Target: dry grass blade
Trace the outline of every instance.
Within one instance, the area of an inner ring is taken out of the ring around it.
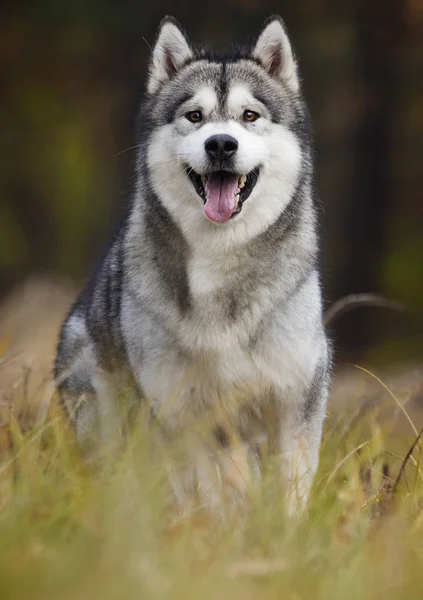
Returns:
[[[355,454],[364,447],[369,444],[369,441],[367,440],[354,448],[344,457],[337,464],[330,474],[328,478],[326,484],[326,488],[340,470],[344,464],[348,461],[349,458]]]
[[[395,494],[402,476],[404,474],[406,466],[413,453],[423,434],[423,427],[422,427],[416,438],[413,443],[410,447],[407,453],[402,462],[400,469],[396,478],[393,484],[392,493]]]
[[[359,365],[355,364],[353,366],[358,369],[370,376],[374,379],[385,389],[395,402],[400,410],[401,410],[410,424],[416,436],[419,434],[411,418],[401,402],[399,400],[386,384],[376,375],[367,369]]]

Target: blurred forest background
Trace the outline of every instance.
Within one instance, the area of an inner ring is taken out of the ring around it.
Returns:
[[[423,355],[423,167],[423,0],[278,0],[216,0],[212,2],[156,0],[152,3],[130,0],[39,0],[26,3],[14,2],[0,9],[0,300],[30,275],[43,273],[80,286],[100,254],[133,187],[134,123],[144,84],[148,57],[159,21],[167,13],[177,17],[196,43],[208,43],[220,48],[256,36],[265,18],[276,11],[284,18],[298,56],[315,131],[317,185],[323,205],[322,222],[325,296],[329,304],[343,295],[358,292],[376,292],[405,303],[408,309],[403,313],[377,308],[362,308],[340,319],[333,331],[339,355],[371,355],[376,360],[419,361]]]

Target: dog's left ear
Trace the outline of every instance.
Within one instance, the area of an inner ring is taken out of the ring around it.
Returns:
[[[297,71],[297,67],[292,48],[282,19],[276,15],[267,20],[260,35],[259,36],[252,53],[253,58],[257,60],[270,75],[274,77],[283,80],[295,93],[299,88],[299,80]]]
[[[149,71],[149,78],[147,88],[148,94],[154,94],[160,87],[164,83],[173,77],[182,66],[186,62],[192,58],[193,53],[185,35],[176,20],[171,17],[165,17],[161,22],[158,36],[153,51]]]

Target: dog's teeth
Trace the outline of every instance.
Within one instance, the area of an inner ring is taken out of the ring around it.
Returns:
[[[241,189],[244,187],[246,182],[247,178],[245,175],[241,175],[243,176],[240,176],[238,184]]]
[[[203,175],[202,177],[201,175],[201,180],[204,186],[206,184],[207,180],[207,176]]]

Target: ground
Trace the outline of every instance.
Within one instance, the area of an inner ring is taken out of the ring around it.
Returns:
[[[193,507],[190,513],[181,516],[169,503],[167,470],[173,459],[156,454],[141,415],[139,427],[122,451],[110,455],[103,469],[94,469],[81,462],[72,432],[56,404],[50,378],[57,328],[75,292],[68,286],[39,280],[30,282],[8,299],[0,313],[0,586],[2,599],[40,598],[69,599],[116,598],[270,600],[423,598],[423,474],[420,441],[413,447],[423,423],[421,409],[422,371],[408,366],[375,373],[369,364],[340,368],[335,377],[329,405],[321,462],[307,513],[293,520],[286,517],[278,482],[271,469],[263,482],[255,484],[244,507],[235,509],[229,503],[220,516],[207,514]]]

